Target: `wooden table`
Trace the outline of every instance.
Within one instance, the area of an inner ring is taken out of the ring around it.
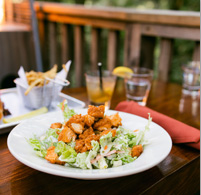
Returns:
[[[6,143],[8,134],[0,135],[0,194],[32,194],[113,194],[193,194],[199,192],[200,176],[200,155],[199,151],[181,144],[173,145],[171,152],[166,159],[156,166],[144,172],[129,176],[119,178],[103,180],[89,181],[73,179],[55,176],[40,172],[24,165],[14,158],[9,151]],[[199,129],[200,123],[199,119],[200,117],[200,110],[199,98],[182,95],[181,90],[181,85],[161,83],[154,80],[147,106],[155,110],[193,126]],[[125,99],[122,82],[118,82],[112,101],[111,109],[114,109],[117,103]],[[78,88],[76,89],[66,89],[65,91],[67,94],[87,102],[86,88]]]

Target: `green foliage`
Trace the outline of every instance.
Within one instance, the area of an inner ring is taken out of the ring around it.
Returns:
[[[192,55],[195,44],[195,43],[191,41],[183,40],[176,39],[174,42],[173,54],[171,68],[170,77],[170,81],[180,83],[182,82],[182,72],[183,74],[182,67],[183,65],[188,63],[192,59]]]
[[[91,5],[111,6],[124,7],[131,7],[141,9],[165,9],[180,10],[199,11],[200,11],[200,1],[198,0],[190,0],[192,1],[186,0],[143,0],[40,0],[42,1],[56,2],[84,4]]]

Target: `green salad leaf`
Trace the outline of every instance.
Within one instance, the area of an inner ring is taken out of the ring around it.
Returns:
[[[30,138],[28,141],[28,143],[32,146],[35,151],[35,153],[39,156],[44,158],[46,156],[47,152],[46,149],[47,151],[47,149],[43,143],[44,142],[41,142],[34,134],[34,138]]]
[[[59,104],[59,106],[63,113],[64,121],[66,121],[72,117],[72,116],[76,114],[74,110],[75,109],[70,109],[67,104],[67,100],[65,100]]]

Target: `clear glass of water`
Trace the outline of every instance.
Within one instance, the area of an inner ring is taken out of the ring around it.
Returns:
[[[187,65],[183,66],[183,93],[189,94],[190,93],[198,93],[200,90],[200,62],[198,62],[192,61],[194,62],[189,62]]]
[[[149,69],[145,68],[132,68],[134,73],[129,75],[128,77],[124,79],[126,92],[126,96],[128,101],[134,101],[143,106],[145,106],[146,105],[148,96],[150,91],[152,79],[153,77],[153,71]]]

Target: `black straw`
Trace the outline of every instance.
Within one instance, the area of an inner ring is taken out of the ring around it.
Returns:
[[[100,63],[98,63],[99,73],[100,87],[101,91],[103,89],[102,78],[102,63],[98,62]]]

